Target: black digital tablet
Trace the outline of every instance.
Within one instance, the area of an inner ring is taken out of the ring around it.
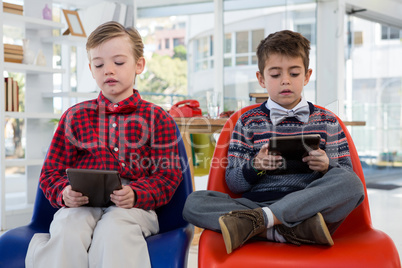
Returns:
[[[96,207],[108,207],[114,204],[110,201],[110,194],[115,190],[122,189],[121,179],[119,175],[118,171],[88,169],[87,169],[68,168],[66,171],[72,190],[79,192],[88,197],[89,203],[85,206]]]
[[[301,160],[304,156],[308,155],[309,152],[313,150],[317,150],[319,147],[321,136],[318,134],[306,134],[308,135],[286,136],[274,137],[270,138],[268,152],[269,154],[280,155],[286,160]]]

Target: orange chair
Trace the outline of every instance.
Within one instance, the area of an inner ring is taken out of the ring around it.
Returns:
[[[198,267],[203,268],[228,267],[299,267],[306,267],[310,268],[317,267],[334,267],[338,268],[375,267],[401,267],[399,256],[394,243],[388,235],[381,231],[374,229],[372,225],[363,172],[355,146],[349,133],[342,121],[338,118],[348,140],[352,162],[354,170],[364,184],[366,197],[362,204],[349,215],[333,235],[335,245],[331,247],[312,245],[303,245],[299,246],[265,241],[251,241],[229,254],[226,253],[224,242],[221,234],[208,230],[203,231],[199,243]],[[241,114],[261,104],[256,104],[244,108],[231,116],[224,127],[217,143],[214,155],[214,160],[211,165],[207,190],[221,191],[233,197],[240,197],[231,193],[225,182],[225,169],[226,165],[222,164],[227,157],[228,147],[233,129]]]

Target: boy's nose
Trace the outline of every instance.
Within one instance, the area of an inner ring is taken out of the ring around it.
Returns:
[[[114,74],[114,70],[113,65],[109,64],[107,65],[105,65],[104,71],[105,75],[107,75]]]
[[[285,85],[290,84],[290,76],[286,75],[284,75],[282,81],[282,85]]]

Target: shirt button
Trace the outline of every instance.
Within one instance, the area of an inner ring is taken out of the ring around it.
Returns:
[[[116,146],[114,149],[115,153],[116,152],[119,150]]]
[[[121,163],[122,167],[125,167],[127,165],[125,163]]]
[[[115,123],[113,123],[112,126],[115,127],[118,125]]]
[[[117,103],[116,105],[115,103],[114,107],[118,107]]]

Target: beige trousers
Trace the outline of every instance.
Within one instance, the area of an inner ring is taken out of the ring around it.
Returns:
[[[151,267],[147,245],[145,238],[158,232],[159,228],[156,212],[134,208],[125,209],[113,206],[106,208],[91,208],[87,207],[73,208],[62,208],[56,212],[50,227],[50,234],[36,233],[30,242],[25,262],[27,267],[43,268],[48,267],[84,268],[147,267]]]

